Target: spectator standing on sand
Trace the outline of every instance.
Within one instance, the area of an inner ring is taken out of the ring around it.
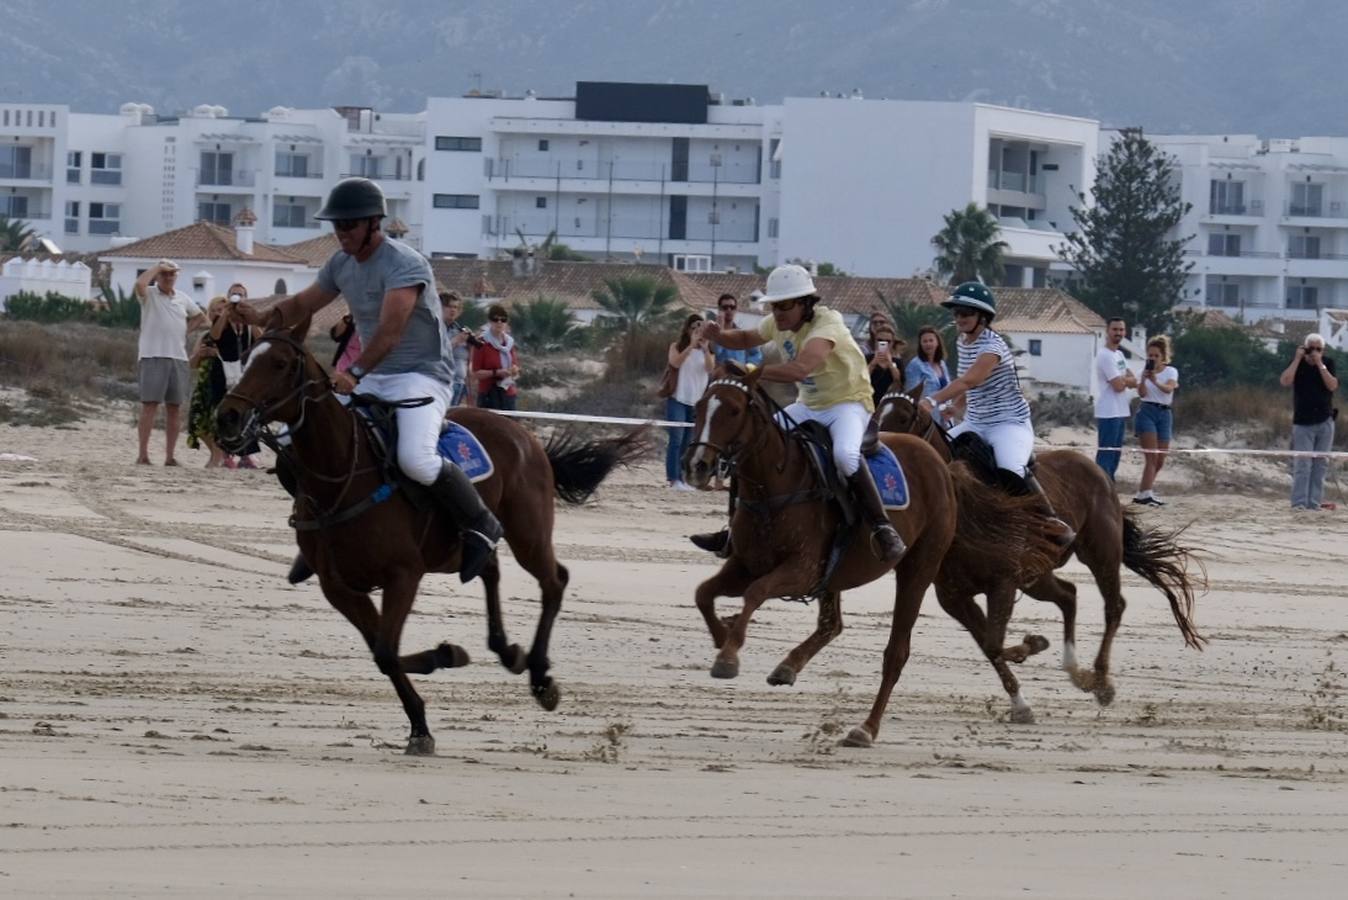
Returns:
[[[749,366],[761,366],[763,362],[763,354],[761,349],[757,347],[742,350],[719,346],[715,346],[714,351],[715,364],[735,363],[743,368]],[[736,315],[738,308],[737,299],[734,294],[724,293],[718,298],[718,312],[716,321],[722,330],[733,330],[737,328]]]
[[[488,311],[489,327],[480,335],[481,344],[472,352],[472,371],[478,384],[477,407],[501,410],[515,410],[517,402],[517,379],[520,373],[514,340],[508,329],[509,315],[506,309],[498,304],[493,304]]]
[[[1134,421],[1135,434],[1144,451],[1144,469],[1133,504],[1163,506],[1165,502],[1153,492],[1153,488],[1173,439],[1173,405],[1174,393],[1178,386],[1178,371],[1170,362],[1170,343],[1168,337],[1160,336],[1147,341],[1147,360],[1138,388],[1141,403]]]
[[[472,353],[481,343],[468,328],[458,323],[458,319],[463,309],[463,301],[454,291],[441,291],[438,295],[442,309],[442,318],[450,337],[452,368],[454,382],[451,406],[459,406],[468,394],[469,361]]]
[[[165,258],[144,272],[135,282],[134,292],[141,305],[141,321],[138,342],[138,376],[141,407],[138,422],[138,465],[149,465],[149,441],[160,404],[165,406],[166,453],[165,466],[178,466],[174,454],[181,423],[181,407],[189,398],[188,357],[186,346],[187,330],[206,327],[206,316],[187,294],[175,288],[180,266]]]
[[[667,357],[668,365],[678,371],[674,393],[666,398],[666,421],[690,423],[694,421],[694,408],[704,393],[716,363],[710,343],[701,336],[706,323],[700,315],[694,314],[687,317],[677,340],[669,345]],[[689,491],[695,490],[682,480],[681,461],[683,452],[689,443],[691,428],[669,426],[666,459],[667,485],[674,490]]]
[[[1297,350],[1292,361],[1280,376],[1280,384],[1293,389],[1292,450],[1303,452],[1326,453],[1331,449],[1334,437],[1336,411],[1333,407],[1333,395],[1338,386],[1334,361],[1324,356],[1325,342],[1319,333],[1311,333]],[[1324,481],[1328,460],[1325,456],[1296,456],[1293,461],[1293,478],[1291,503],[1292,509],[1313,510],[1333,507],[1322,502]]]
[[[1137,380],[1128,367],[1120,345],[1126,334],[1126,324],[1122,318],[1112,318],[1108,321],[1106,342],[1097,355],[1095,363],[1098,386],[1095,408],[1098,448],[1095,461],[1114,482],[1121,455],[1121,449],[1125,437],[1126,427],[1130,414],[1130,390],[1137,388]]]

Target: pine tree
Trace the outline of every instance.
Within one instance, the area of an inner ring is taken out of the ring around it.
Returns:
[[[1153,334],[1163,331],[1171,324],[1173,307],[1183,298],[1185,277],[1193,264],[1183,259],[1184,247],[1193,236],[1177,236],[1177,228],[1192,206],[1181,199],[1175,159],[1157,150],[1138,128],[1124,129],[1100,162],[1090,206],[1084,193],[1077,192],[1078,205],[1069,208],[1078,229],[1066,235],[1066,244],[1054,248],[1059,257],[1076,269],[1070,281],[1074,290],[1088,306],[1104,317],[1121,316],[1131,325],[1140,324]]]

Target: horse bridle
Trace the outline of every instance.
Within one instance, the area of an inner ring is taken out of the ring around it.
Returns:
[[[705,447],[717,452],[718,458],[725,459],[733,468],[743,453],[760,445],[766,438],[760,433],[759,438],[751,445],[737,440],[748,423],[747,415],[735,436],[723,446],[711,441],[694,441],[689,444],[684,453],[690,454],[700,447]],[[777,430],[773,420],[773,415],[769,410],[761,408],[758,393],[743,380],[732,377],[721,377],[708,384],[706,391],[722,386],[731,387],[744,393],[747,399],[747,409],[762,412],[768,420],[767,425]],[[785,458],[779,465],[779,470],[784,470]],[[784,414],[783,410],[778,406],[777,411]]]
[[[881,397],[877,409],[882,409],[887,401],[897,401],[901,400],[914,410],[913,425],[919,421],[919,414],[923,411],[918,403],[905,391],[889,391]],[[948,445],[949,438],[945,430],[937,421],[934,415],[928,414],[928,426],[919,434],[915,430],[907,432],[918,436],[924,441],[930,441],[933,434],[939,434]]]
[[[275,452],[281,453],[278,436],[267,427],[268,418],[276,411],[300,395],[300,416],[294,424],[286,423],[287,432],[292,434],[298,431],[305,422],[308,404],[323,400],[323,395],[314,396],[307,392],[312,386],[321,385],[326,393],[331,390],[331,383],[326,374],[317,380],[305,377],[305,362],[307,352],[301,343],[283,332],[268,332],[260,337],[257,343],[280,343],[292,347],[296,352],[299,363],[296,386],[279,399],[265,405],[261,402],[239,392],[236,387],[228,390],[225,395],[226,399],[233,398],[247,405],[248,415],[240,430],[240,440],[255,437]]]

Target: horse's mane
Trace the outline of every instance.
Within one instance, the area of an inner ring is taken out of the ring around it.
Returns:
[[[948,559],[959,564],[959,569],[949,571],[966,582],[971,588],[1003,580],[1011,573],[1018,584],[1026,584],[1054,569],[1062,552],[1044,531],[1040,498],[1034,495],[1012,496],[984,483],[966,462],[953,462],[949,468],[959,507],[955,539]]]

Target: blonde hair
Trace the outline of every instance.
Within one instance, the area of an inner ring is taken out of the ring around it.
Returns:
[[[1154,347],[1160,351],[1163,363],[1169,363],[1171,359],[1171,345],[1169,337],[1162,335],[1148,339],[1146,347],[1150,349]]]
[[[207,305],[207,316],[213,316],[218,308],[225,306],[229,303],[228,298],[222,294],[211,299]]]

